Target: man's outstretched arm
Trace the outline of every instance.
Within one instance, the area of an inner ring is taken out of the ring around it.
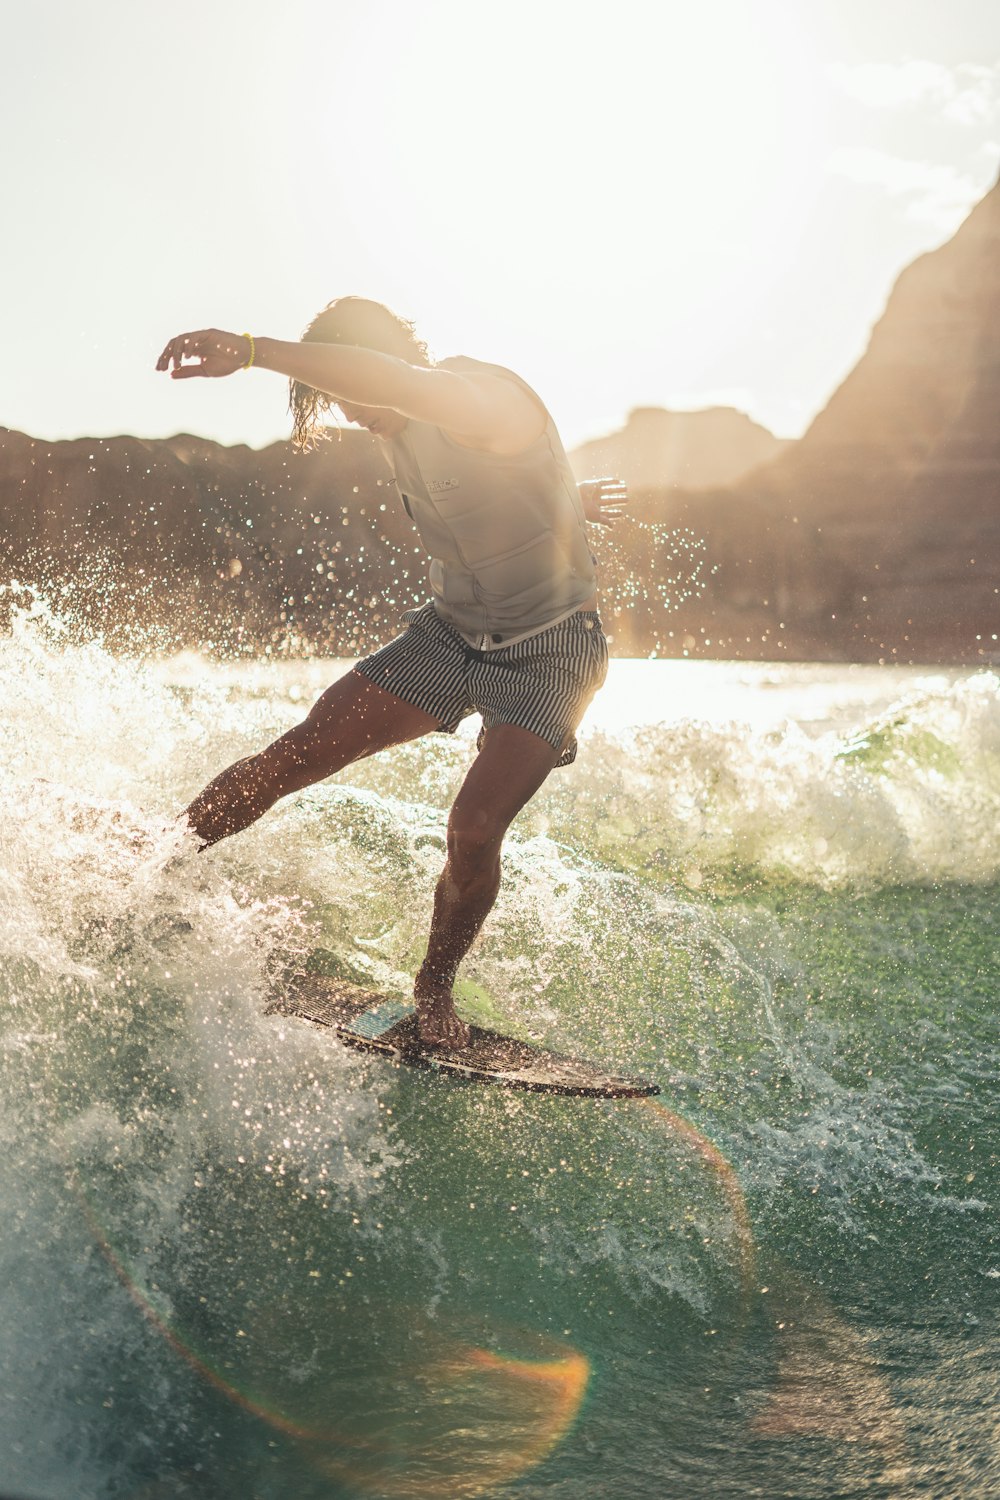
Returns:
[[[439,426],[474,447],[500,452],[518,452],[531,445],[544,428],[545,413],[517,383],[486,374],[468,375],[432,367],[418,366],[368,348],[313,342],[289,342],[210,329],[178,335],[167,343],[155,367],[177,379],[196,377],[223,378],[249,366],[272,370],[350,404],[389,408],[406,417]]]

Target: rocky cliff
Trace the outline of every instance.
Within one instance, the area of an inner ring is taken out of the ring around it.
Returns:
[[[634,489],[678,486],[695,490],[734,484],[755,468],[773,460],[793,444],[777,438],[745,414],[732,408],[717,407],[693,412],[674,412],[658,408],[636,408],[630,413],[624,429],[583,444],[568,454],[577,479],[607,474],[617,476]]]
[[[945,245],[913,262],[899,277],[864,355],[801,440],[779,457],[726,489],[646,492],[638,498],[645,514],[665,525],[689,525],[703,538],[717,569],[703,598],[682,608],[673,626],[700,652],[711,638],[711,652],[869,660],[982,662],[1000,660],[1000,235],[1000,182]]]

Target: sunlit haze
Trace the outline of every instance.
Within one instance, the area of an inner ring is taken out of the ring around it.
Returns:
[[[354,291],[386,301],[412,318],[438,355],[462,352],[512,365],[543,391],[570,444],[620,426],[631,407],[735,404],[782,436],[799,435],[857,359],[901,267],[950,236],[1000,168],[1000,10],[980,0],[801,4],[788,0],[702,0],[697,4],[482,3],[263,4],[258,0],[158,7],[108,0],[97,10],[67,3],[20,9],[9,19],[4,67],[7,304],[0,384],[0,423],[42,436],[189,431],[257,446],[288,433],[281,380],[255,373],[215,385],[170,383],[152,371],[156,354],[172,333],[208,324],[292,338],[330,297]]]

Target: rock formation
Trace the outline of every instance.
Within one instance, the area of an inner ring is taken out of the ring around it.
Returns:
[[[864,355],[801,440],[778,458],[726,490],[647,493],[640,498],[645,513],[666,525],[688,525],[702,537],[718,568],[704,597],[681,610],[672,628],[690,638],[698,652],[712,638],[709,654],[754,654],[865,660],[982,662],[1000,660],[1000,246],[1000,182],[944,246],[919,258],[901,273]]]
[[[634,489],[676,486],[694,490],[734,484],[755,468],[776,458],[793,444],[777,438],[745,414],[725,406],[690,412],[674,412],[658,408],[637,408],[630,412],[625,429],[582,444],[568,455],[577,479],[607,474],[617,476]]]

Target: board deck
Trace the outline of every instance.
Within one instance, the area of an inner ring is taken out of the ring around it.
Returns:
[[[394,1061],[475,1082],[528,1091],[597,1098],[644,1097],[660,1093],[659,1085],[641,1078],[609,1074],[593,1063],[559,1054],[473,1025],[469,1045],[462,1049],[430,1048],[420,1041],[413,1002],[387,997],[338,979],[317,975],[297,974],[283,992],[272,1000],[267,1011],[303,1019],[333,1031],[347,1045],[382,1055]]]

